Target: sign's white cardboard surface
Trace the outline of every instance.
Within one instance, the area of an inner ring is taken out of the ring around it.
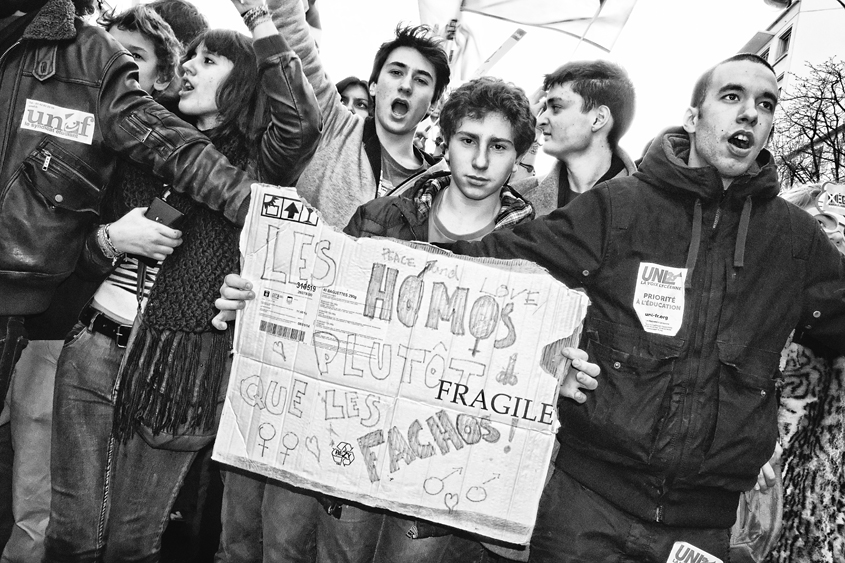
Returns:
[[[257,298],[249,303],[237,321],[234,364],[214,452],[217,460],[302,487],[515,543],[527,543],[532,531],[558,424],[555,409],[559,383],[554,374],[563,346],[576,345],[589,300],[581,293],[570,290],[529,262],[461,258],[426,245],[410,245],[387,239],[354,239],[329,227],[289,189],[255,184],[249,220],[242,233],[243,276],[252,281]]]

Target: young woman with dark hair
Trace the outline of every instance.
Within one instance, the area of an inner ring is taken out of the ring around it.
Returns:
[[[137,284],[137,313],[128,343],[117,341],[122,332],[105,330],[100,314],[75,328],[66,345],[62,361],[78,372],[96,370],[104,380],[87,397],[101,413],[93,428],[76,428],[77,433],[94,434],[101,464],[92,468],[86,452],[62,450],[60,464],[86,466],[86,474],[78,477],[79,496],[97,495],[96,510],[89,503],[62,521],[76,520],[75,527],[50,534],[46,561],[63,560],[72,555],[76,561],[156,561],[171,506],[196,452],[214,439],[229,372],[232,331],[217,331],[209,323],[215,312],[213,305],[224,274],[239,266],[238,243],[239,229],[220,214],[196,205],[175,193],[166,201],[185,216],[180,228],[183,243],[162,262],[151,290]],[[232,1],[253,33],[253,40],[231,31],[211,30],[193,40],[184,59],[179,109],[232,162],[263,181],[291,185],[312,154],[320,134],[320,111],[297,58],[276,31],[264,7],[256,0]],[[80,348],[93,338],[104,341],[103,355],[83,357],[69,348]],[[78,393],[74,401],[84,403],[87,399]],[[90,406],[77,405],[77,412]]]

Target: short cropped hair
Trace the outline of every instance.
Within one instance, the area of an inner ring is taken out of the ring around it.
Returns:
[[[100,0],[73,0],[73,3],[76,15],[83,17],[90,14],[94,13],[95,9],[100,7]]]
[[[186,0],[156,0],[145,5],[146,7],[152,9],[162,17],[171,27],[176,37],[183,46],[187,46],[199,35],[209,29],[209,23],[196,6]]]
[[[181,45],[168,24],[154,11],[143,5],[138,5],[117,14],[113,11],[104,13],[97,22],[107,30],[115,27],[125,31],[138,32],[152,42],[157,60],[156,70],[158,79],[163,82],[167,82],[173,78],[181,52]]]
[[[511,125],[514,137],[514,145],[518,155],[525,154],[534,141],[536,120],[531,110],[529,101],[522,89],[500,79],[489,77],[482,77],[468,82],[451,92],[445,102],[440,114],[440,125],[442,134],[448,145],[463,119],[468,118],[479,120],[494,112],[501,114]]]
[[[713,74],[718,67],[729,62],[742,61],[748,61],[763,65],[771,71],[773,75],[776,74],[774,68],[764,59],[758,55],[750,53],[741,53],[732,56],[718,63],[703,73],[696,82],[692,94],[690,103],[691,107],[699,108],[704,101],[708,89],[712,81]]]
[[[435,86],[432,104],[438,100],[450,82],[450,70],[448,58],[440,40],[431,34],[431,29],[425,25],[403,27],[399,25],[395,31],[395,38],[388,42],[383,43],[379,48],[375,56],[372,70],[369,80],[370,84],[377,82],[380,73],[389,55],[396,49],[400,47],[407,47],[416,50],[435,68]]]
[[[583,98],[582,112],[586,112],[603,105],[608,107],[613,118],[613,125],[608,134],[608,141],[615,150],[619,141],[630,127],[633,120],[635,108],[635,89],[626,71],[620,65],[604,60],[592,60],[588,61],[573,61],[563,65],[553,72],[545,76],[543,87],[546,92],[553,87],[569,84],[571,90]]]

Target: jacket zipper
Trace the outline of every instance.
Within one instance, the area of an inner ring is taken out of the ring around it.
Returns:
[[[52,158],[52,154],[48,151],[46,150],[42,150],[45,155],[45,159],[41,169],[43,171],[47,172]]]

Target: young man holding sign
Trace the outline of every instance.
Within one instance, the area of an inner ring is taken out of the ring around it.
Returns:
[[[519,161],[534,139],[534,119],[527,99],[521,90],[496,79],[480,78],[460,87],[451,94],[441,113],[441,126],[447,142],[446,157],[452,172],[436,172],[425,175],[405,195],[379,198],[359,208],[345,229],[346,234],[359,237],[374,236],[433,242],[453,242],[457,240],[478,240],[489,232],[507,229],[534,216],[533,208],[507,184]],[[476,542],[448,534],[448,530],[427,522],[408,520],[397,515],[353,505],[343,505],[338,518],[325,513],[318,515],[316,549],[330,561],[466,561],[476,555],[483,557],[483,548]],[[563,353],[573,359],[573,371],[566,380],[562,393],[579,401],[586,400],[579,388],[592,389],[596,386],[597,367],[587,362],[584,352],[568,349]],[[248,283],[238,276],[230,275],[217,303],[219,309],[242,308],[245,299],[252,298]],[[280,536],[289,532],[291,523],[272,524]],[[224,311],[216,320],[233,319],[232,311]],[[263,500],[265,511],[268,505],[266,495]],[[271,495],[279,496],[278,486]],[[269,540],[265,529],[265,545]]]

